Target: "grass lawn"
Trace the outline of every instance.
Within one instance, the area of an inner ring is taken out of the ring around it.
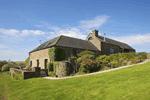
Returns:
[[[36,78],[25,80],[16,81],[8,75],[0,75],[0,95],[3,95],[5,90],[3,87],[4,87],[7,82],[7,91],[8,99],[11,100],[121,100],[149,100],[150,98],[150,62],[140,65],[135,65],[131,67],[121,69],[105,73],[101,73],[99,74],[86,76],[60,80],[52,80],[41,78]]]

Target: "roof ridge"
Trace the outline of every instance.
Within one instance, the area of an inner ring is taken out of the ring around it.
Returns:
[[[61,35],[61,36],[71,38],[80,40],[85,41],[87,41],[82,39],[76,38],[70,37],[70,36]]]
[[[114,39],[109,38],[105,37],[106,38],[114,41],[126,44],[126,43],[114,40]],[[101,37],[105,38],[103,36],[99,36]]]
[[[57,40],[54,44],[55,45],[56,45],[62,36],[63,35],[60,35]]]

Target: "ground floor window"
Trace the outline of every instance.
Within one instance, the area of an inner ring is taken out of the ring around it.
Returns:
[[[110,53],[114,53],[114,49],[112,48],[110,48]]]
[[[30,65],[32,68],[32,61],[30,61]]]
[[[44,66],[46,70],[47,68],[48,59],[45,59],[44,62]]]
[[[39,60],[37,60],[37,67],[39,67]]]

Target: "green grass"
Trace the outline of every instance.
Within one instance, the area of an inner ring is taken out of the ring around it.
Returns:
[[[150,98],[149,93],[150,95],[150,62],[145,64],[139,65],[135,65],[131,67],[121,69],[105,73],[103,73],[92,75],[73,78],[69,79],[57,80],[50,80],[42,78],[36,78],[25,80],[16,81],[16,80],[12,78],[8,75],[0,75],[0,95],[2,95],[4,90],[5,89],[1,88],[5,86],[3,77],[4,77],[7,84],[8,95],[8,99],[11,100],[149,100]]]

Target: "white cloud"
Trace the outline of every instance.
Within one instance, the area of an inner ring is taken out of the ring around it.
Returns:
[[[83,28],[98,28],[108,20],[109,16],[103,15],[105,16],[98,16],[96,17],[92,20],[84,20],[80,21],[80,24],[82,24],[78,27]]]
[[[81,32],[80,31],[80,30],[74,27],[72,27],[72,28],[60,30],[58,33],[58,34],[67,36],[77,38],[84,39],[88,36],[86,35],[85,35]]]
[[[0,44],[0,49],[7,48],[8,48],[8,46]]]
[[[40,35],[47,34],[47,33],[40,30],[24,30],[20,31],[15,29],[6,29],[0,28],[0,33],[1,33],[5,36],[18,37],[22,37],[20,36],[24,37],[22,36],[33,35]]]
[[[0,28],[0,33],[1,33],[5,35],[10,35],[11,36],[15,35],[19,33],[19,31],[15,29],[6,29]]]
[[[150,43],[150,33],[146,33],[148,34],[144,34],[140,35],[142,34],[131,35],[116,37],[112,36],[111,38],[122,42],[126,43],[130,45],[143,45],[149,43]]]

